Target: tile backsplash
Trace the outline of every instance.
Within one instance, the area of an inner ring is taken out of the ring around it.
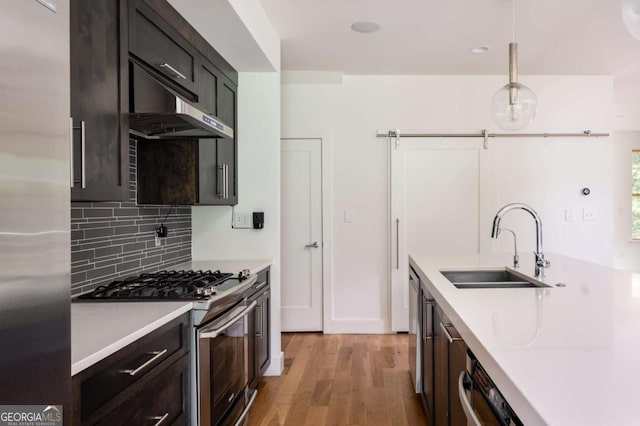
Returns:
[[[137,206],[136,201],[136,141],[130,140],[130,189],[129,200],[124,202],[71,202],[71,292],[73,296],[86,292],[120,277],[136,275],[142,271],[157,271],[191,260],[191,241],[192,231],[191,206]],[[161,223],[168,227],[167,239],[163,237],[161,246],[155,247],[155,230]]]

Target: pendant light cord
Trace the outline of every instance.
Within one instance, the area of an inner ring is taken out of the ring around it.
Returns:
[[[516,43],[516,0],[512,0],[512,5],[513,3],[512,10],[512,42]]]

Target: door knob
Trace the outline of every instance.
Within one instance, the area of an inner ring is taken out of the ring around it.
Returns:
[[[313,243],[305,245],[304,248],[308,250],[308,249],[315,248],[319,248],[319,243],[316,241],[313,242]]]

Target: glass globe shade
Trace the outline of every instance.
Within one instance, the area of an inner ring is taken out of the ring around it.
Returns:
[[[524,128],[534,120],[536,115],[538,101],[534,92],[527,87],[519,83],[509,83],[496,92],[492,100],[492,113],[495,123],[501,128],[507,130],[520,130]]]
[[[622,0],[622,15],[624,23],[627,29],[631,34],[635,38],[640,40],[640,0]]]

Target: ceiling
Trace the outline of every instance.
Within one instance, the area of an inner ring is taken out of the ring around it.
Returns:
[[[282,70],[340,71],[349,74],[507,74],[508,44],[511,40],[512,0],[260,0],[282,41]],[[640,43],[629,34],[623,24],[619,0],[518,0],[516,12],[516,39],[519,44],[519,74],[602,75],[636,74],[640,67]],[[374,21],[381,25],[381,31],[370,34],[360,34],[352,31],[349,26],[355,21]],[[469,53],[469,48],[486,44],[492,50],[482,55]]]

